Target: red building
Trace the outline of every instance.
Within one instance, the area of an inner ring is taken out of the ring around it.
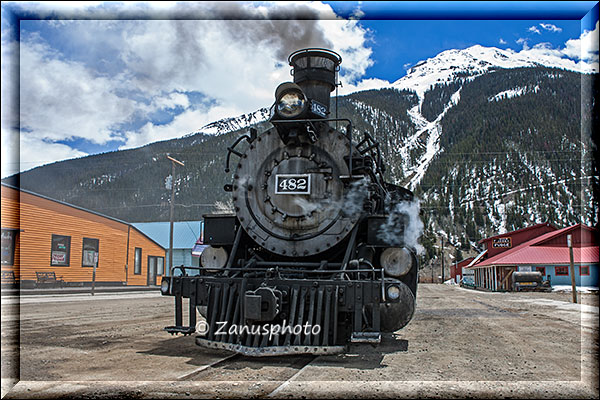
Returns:
[[[570,267],[570,253],[566,237],[571,236],[573,251],[573,263],[575,267],[575,281],[577,286],[598,287],[599,248],[597,244],[598,233],[595,229],[582,224],[578,224],[559,230],[549,224],[539,224],[532,227],[485,239],[479,243],[486,243],[486,249],[466,268],[474,270],[474,287],[483,289],[496,291],[511,290],[511,274],[516,271],[540,271],[545,278],[550,281],[552,286],[571,286]]]
[[[453,279],[456,283],[460,283],[461,280],[463,276],[463,267],[467,266],[472,262],[475,257],[470,257],[451,265],[450,269],[451,279]]]
[[[498,254],[510,249],[539,236],[546,233],[558,230],[558,228],[549,223],[541,223],[535,225],[481,240],[478,244],[482,244],[486,251],[485,258],[491,258]]]

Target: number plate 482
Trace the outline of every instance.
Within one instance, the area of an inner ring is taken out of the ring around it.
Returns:
[[[276,187],[275,194],[310,194],[310,174],[277,174],[275,177],[275,183]]]

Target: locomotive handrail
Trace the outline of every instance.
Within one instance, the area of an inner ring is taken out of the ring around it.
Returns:
[[[286,269],[279,272],[285,272],[304,273],[323,274],[346,273],[362,273],[367,272],[371,273],[384,271],[381,269],[356,269],[350,270],[346,269],[344,270],[340,269],[336,270],[313,270],[291,269]],[[239,268],[233,267],[228,270],[231,271],[238,271],[257,272],[261,271],[266,272],[267,270],[263,268]]]
[[[230,171],[229,166],[231,153],[237,154],[239,158],[243,156],[243,154],[235,150],[235,148],[241,141],[241,140],[245,139],[249,142],[252,142],[251,137],[246,134],[237,138],[236,140],[231,146],[227,147],[228,152],[226,158],[225,172],[227,173]]]
[[[269,121],[272,123],[296,123],[329,122],[333,122],[342,121],[347,122],[349,127],[350,127],[350,134],[345,135],[350,139],[351,139],[352,122],[350,119],[346,118],[328,118],[324,119],[307,119],[273,120]]]
[[[274,267],[276,266],[286,268],[283,272],[292,272],[322,274],[339,273],[343,272],[345,273],[374,272],[380,272],[384,270],[382,268],[378,269],[373,267],[372,269],[326,269],[328,270],[320,269],[311,270],[289,269],[287,267],[298,267],[302,266],[307,267],[316,267],[320,265],[319,263],[271,262],[256,262],[257,267],[233,267],[221,270],[224,272],[229,271],[267,271],[266,267]],[[172,274],[173,270],[181,269],[182,273],[181,277],[197,277],[185,273],[185,269],[198,270],[202,272],[207,270],[203,267],[185,266],[176,266],[172,268],[170,277],[177,277]],[[327,265],[340,268],[342,263],[328,263]]]
[[[346,270],[348,263],[350,260],[350,256],[354,249],[355,245],[356,237],[358,232],[358,228],[363,220],[362,216],[359,221],[358,220],[352,231],[350,239],[346,249],[342,264],[342,270]]]
[[[237,230],[232,249],[230,253],[230,256],[226,265],[225,270],[225,275],[228,276],[229,272],[228,272],[231,268],[238,249],[242,234],[242,226],[240,225]]]

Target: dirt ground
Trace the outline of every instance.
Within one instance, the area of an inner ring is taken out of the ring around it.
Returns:
[[[40,296],[2,297],[2,398],[60,398],[69,397],[102,398],[132,397],[137,398],[241,398],[273,397],[282,398],[321,397],[340,398],[389,397],[488,398],[598,398],[598,294],[579,294],[579,304],[571,304],[571,293],[487,293],[446,285],[420,284],[417,300],[417,312],[409,325],[397,333],[385,336],[380,346],[352,345],[346,354],[314,357],[306,356],[251,359],[220,351],[203,349],[195,345],[193,336],[171,336],[161,329],[173,323],[173,298],[151,293]]]

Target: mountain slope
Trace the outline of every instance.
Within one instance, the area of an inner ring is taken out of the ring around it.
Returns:
[[[442,235],[458,249],[468,249],[485,235],[523,227],[536,222],[550,221],[562,226],[578,222],[591,223],[595,221],[590,198],[590,145],[581,128],[590,124],[588,110],[597,92],[597,75],[585,75],[569,70],[573,63],[558,59],[534,60],[523,55],[492,48],[474,47],[468,49],[446,51],[413,67],[407,75],[387,88],[354,93],[332,100],[332,115],[353,120],[356,138],[366,130],[378,139],[387,165],[386,179],[413,189],[421,200],[426,231],[423,239],[429,258],[434,256],[434,243]],[[250,124],[265,125],[269,110],[261,109],[254,113],[209,124],[197,133],[178,139],[155,143],[139,148],[66,161],[38,168],[21,174],[21,183],[24,188],[130,221],[168,220],[170,193],[166,186],[171,170],[165,155],[170,154],[185,162],[185,167],[176,167],[176,219],[197,219],[214,209],[214,202],[228,198],[222,187],[230,178],[223,172],[226,149]],[[593,87],[595,95],[581,95],[589,87]]]

